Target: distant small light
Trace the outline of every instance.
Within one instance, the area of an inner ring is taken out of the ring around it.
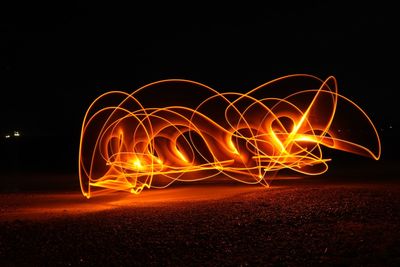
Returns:
[[[11,137],[10,135],[5,135],[6,140],[7,139]]]
[[[19,137],[20,135],[19,131],[14,131],[14,137]]]
[[[391,124],[389,127],[391,130],[393,128]]]

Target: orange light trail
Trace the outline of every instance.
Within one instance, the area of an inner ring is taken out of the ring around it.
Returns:
[[[82,193],[88,198],[95,194],[105,193],[121,189],[138,195],[144,188],[164,188],[175,182],[190,182],[222,177],[227,177],[243,183],[268,185],[280,170],[288,169],[301,174],[318,175],[327,171],[329,158],[323,158],[322,147],[340,150],[379,160],[381,152],[381,146],[378,132],[367,114],[351,100],[339,94],[336,80],[332,75],[325,80],[311,75],[297,74],[282,77],[266,83],[246,93],[227,92],[221,93],[210,87],[195,81],[176,79],[158,81],[144,86],[130,94],[119,91],[110,91],[100,96],[89,106],[83,121],[81,133],[79,155],[79,174]]]

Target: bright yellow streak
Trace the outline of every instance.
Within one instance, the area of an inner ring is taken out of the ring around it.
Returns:
[[[318,142],[314,137],[306,135],[299,135],[294,138],[293,139],[294,141],[298,141],[313,142]]]
[[[187,158],[177,149],[176,148],[176,152],[179,158],[183,161],[187,163],[189,162]]]
[[[239,155],[239,153],[236,148],[231,139],[229,138],[227,142],[229,147],[234,154]]]
[[[282,77],[266,83],[244,94],[232,92],[221,93],[203,84],[187,80],[163,80],[146,85],[129,94],[124,92],[112,91],[99,96],[88,108],[83,121],[81,133],[79,155],[79,174],[82,193],[88,198],[95,194],[105,193],[120,189],[137,195],[145,188],[164,188],[175,182],[189,182],[215,178],[221,175],[240,182],[267,186],[280,170],[287,169],[306,175],[317,175],[327,171],[329,159],[323,157],[322,148],[329,148],[357,154],[379,160],[381,152],[381,145],[377,130],[365,112],[352,101],[338,93],[336,78],[331,76],[324,80],[311,75],[300,74]],[[146,107],[143,100],[157,97],[166,85],[173,95],[173,88],[176,83],[183,85],[189,91],[190,87],[195,88],[189,94],[199,94],[198,103],[184,103],[180,106],[168,104],[164,99],[155,106]],[[349,118],[337,118],[336,113],[341,103],[358,114],[352,126],[361,128],[364,133],[369,133],[367,142],[350,138],[339,130],[340,120]],[[279,88],[281,82],[290,81],[294,86],[298,80],[312,84],[309,88],[294,89],[282,98],[268,97],[268,93]],[[107,103],[116,103],[120,104],[107,106]]]

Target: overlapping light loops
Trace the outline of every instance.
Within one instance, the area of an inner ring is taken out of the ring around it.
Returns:
[[[269,185],[270,181],[284,169],[307,175],[318,175],[327,171],[329,158],[323,158],[322,147],[336,149],[376,159],[380,157],[381,149],[379,137],[375,127],[364,111],[349,99],[339,94],[336,79],[332,76],[323,81],[315,76],[302,74],[282,77],[266,83],[246,93],[225,92],[221,93],[208,86],[194,81],[173,79],[160,81],[143,86],[130,94],[119,91],[108,92],[98,97],[89,107],[84,118],[81,134],[79,157],[79,172],[82,192],[88,198],[95,193],[103,193],[116,190],[124,190],[138,195],[144,188],[164,188],[177,181],[186,182],[227,177],[243,183]],[[340,112],[344,112],[344,118],[336,118]],[[271,97],[272,93],[281,97]],[[339,112],[342,106],[345,110]]]

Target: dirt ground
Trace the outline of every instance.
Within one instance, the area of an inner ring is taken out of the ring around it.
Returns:
[[[77,266],[81,265],[122,266],[309,266],[317,265],[338,266],[400,266],[400,183],[396,181],[358,182],[335,182],[312,180],[312,181],[277,184],[267,189],[257,186],[235,185],[216,185],[184,186],[145,192],[138,196],[122,193],[118,193],[86,200],[78,191],[49,193],[32,192],[0,194],[1,217],[0,222],[0,266]]]
[[[358,166],[349,161],[347,165],[342,162],[336,165],[332,163],[329,172],[321,176],[303,179],[275,180],[270,188],[231,183],[215,184],[211,183],[174,186],[161,190],[146,190],[137,196],[121,192],[86,199],[80,192],[77,174],[12,173],[0,175],[0,266],[216,266],[400,266],[400,178],[397,161],[359,161]]]

